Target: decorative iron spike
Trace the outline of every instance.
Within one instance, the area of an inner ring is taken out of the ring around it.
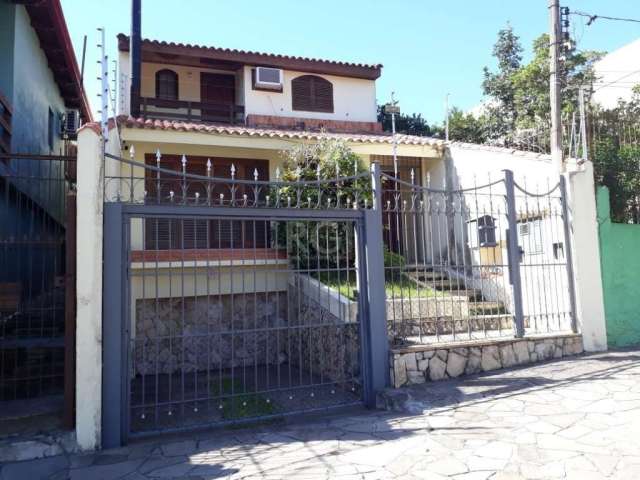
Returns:
[[[414,168],[411,168],[410,175],[412,185],[413,184],[415,183],[415,173]]]
[[[174,191],[172,190],[169,192],[170,196],[170,200],[173,201],[174,197]]]
[[[279,181],[280,179],[280,168],[278,167],[276,167],[275,174],[276,181]]]
[[[186,172],[186,168],[187,160],[185,155],[183,153],[181,160],[182,168],[184,174]]]
[[[232,180],[235,179],[236,168],[234,164],[232,163],[230,168],[231,176]]]
[[[210,175],[212,168],[212,163],[209,157],[207,160],[206,168],[207,170],[207,176],[211,176]]]
[[[257,168],[255,168],[253,173],[254,177],[254,181],[258,182],[259,174]]]
[[[318,162],[316,169],[316,175],[318,179],[319,180],[320,180],[321,174],[321,170],[320,165]]]
[[[156,152],[156,162],[158,167],[160,166],[161,158],[162,155],[159,149],[157,149]]]

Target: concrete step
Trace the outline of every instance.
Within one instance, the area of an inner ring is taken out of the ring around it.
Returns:
[[[479,302],[475,302],[469,305],[470,316],[497,315],[506,314],[506,308],[502,302],[496,302],[483,301]]]

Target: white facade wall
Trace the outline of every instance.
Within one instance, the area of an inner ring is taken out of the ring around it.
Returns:
[[[297,77],[308,74],[303,72],[284,70],[283,75],[283,92],[268,92],[252,89],[251,74],[252,66],[244,66],[245,107],[246,114],[251,114],[319,119],[326,120],[375,122],[377,118],[375,81],[371,80],[335,76],[331,75],[316,75],[332,82],[333,88],[334,113],[315,112],[306,112],[292,109],[291,81]]]
[[[155,73],[159,70],[167,68],[177,72],[179,80],[179,100],[200,102],[200,72],[231,74],[236,76],[236,105],[245,105],[245,114],[291,117],[327,120],[373,122],[377,121],[377,110],[375,81],[371,80],[329,75],[317,75],[331,82],[333,86],[334,102],[334,113],[296,111],[292,109],[291,80],[307,73],[287,70],[283,70],[283,92],[273,92],[252,89],[252,66],[245,66],[235,74],[233,72],[187,66],[162,64],[143,62],[141,69],[141,96],[146,97],[155,97]],[[130,73],[129,52],[119,51],[119,114],[129,114]]]

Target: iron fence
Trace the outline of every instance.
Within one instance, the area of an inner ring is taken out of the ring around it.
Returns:
[[[75,163],[74,157],[19,154],[1,154],[0,159],[0,262],[0,373],[0,401],[18,401],[41,396],[62,394],[64,384],[65,350],[65,260],[66,196],[72,186]]]
[[[387,316],[391,340],[394,344],[446,342],[572,330],[574,316],[572,279],[565,198],[561,182],[545,191],[530,192],[513,181],[512,173],[507,171],[504,177],[465,189],[440,189],[420,186],[412,173],[408,182],[383,172],[382,210],[385,245],[385,279],[387,302]]]
[[[105,425],[118,424],[118,432],[108,429],[106,444],[120,444],[118,436],[233,422],[242,422],[372,400],[371,385],[388,375],[387,346],[520,336],[538,333],[576,331],[565,182],[532,191],[514,181],[512,173],[467,189],[421,187],[413,171],[405,169],[399,178],[373,164],[370,172],[358,172],[356,164],[349,175],[325,178],[319,170],[314,174],[275,170],[275,179],[269,181],[268,164],[156,154],[139,161],[105,155],[105,336]],[[121,390],[106,387],[126,379]]]

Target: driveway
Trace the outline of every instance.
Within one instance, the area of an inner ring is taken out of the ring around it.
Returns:
[[[640,479],[640,351],[625,351],[594,355],[480,376],[413,387],[391,397],[397,412],[360,412],[262,428],[258,431],[242,429],[192,434],[135,444],[125,448],[86,455],[60,456],[41,460],[3,465],[0,477],[4,479],[193,479],[231,478],[306,479],[430,479],[454,478],[459,480],[554,479]]]

